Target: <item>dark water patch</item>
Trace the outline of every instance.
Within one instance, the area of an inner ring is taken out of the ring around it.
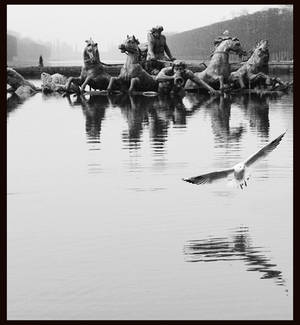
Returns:
[[[7,97],[7,116],[8,116],[15,110],[21,108],[22,103],[23,105],[24,100],[23,100],[18,96],[16,94],[12,94],[8,99]]]

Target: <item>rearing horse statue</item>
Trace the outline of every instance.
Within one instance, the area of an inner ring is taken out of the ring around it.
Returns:
[[[127,36],[126,40],[119,47],[122,53],[126,53],[127,57],[126,61],[122,68],[118,77],[112,77],[108,86],[107,90],[110,92],[114,90],[128,91],[130,93],[134,91],[156,91],[158,86],[154,76],[152,76],[145,71],[142,66],[140,56],[139,41],[134,36]]]
[[[206,69],[202,71],[194,74],[204,82],[216,89],[224,90],[224,84],[228,82],[230,74],[229,53],[233,52],[237,54],[245,54],[245,52],[242,48],[239,39],[235,38],[228,37],[220,40],[216,45],[214,52],[210,61]],[[196,84],[189,80],[186,84],[185,89],[194,89],[199,88]]]
[[[247,84],[250,89],[251,87],[251,82],[254,87],[256,82],[262,80],[266,85],[270,85],[270,77],[263,72],[264,68],[268,63],[269,59],[268,40],[262,40],[257,43],[256,47],[253,52],[249,59],[236,71],[232,72],[230,75],[230,81],[234,86],[238,83],[241,88],[245,88]]]
[[[106,89],[110,81],[111,75],[106,72],[103,66],[100,61],[100,58],[98,48],[98,44],[96,43],[91,39],[85,42],[87,43],[84,49],[83,55],[84,65],[81,70],[81,73],[79,77],[70,77],[67,82],[66,87],[66,91],[69,91],[71,83],[81,86],[81,89],[83,92],[87,84],[88,85],[93,88],[102,90]]]

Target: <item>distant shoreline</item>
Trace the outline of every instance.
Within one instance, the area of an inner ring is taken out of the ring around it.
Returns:
[[[48,62],[46,59],[44,65],[47,66],[51,67],[58,66],[63,66],[67,67],[70,66],[82,66],[82,60],[49,60]],[[16,61],[16,62],[10,61],[12,62],[7,62],[7,66],[10,67],[21,67],[19,68],[27,67],[31,67],[39,64],[38,63],[38,62],[33,61],[27,62]],[[294,66],[293,65],[293,60],[284,60],[276,61],[274,60],[269,62],[269,66],[284,65]],[[194,59],[186,59],[182,59],[188,63],[186,64],[199,64],[203,62],[207,64],[209,62],[208,60]],[[109,64],[118,64],[122,65],[126,61],[123,61],[118,59],[114,60],[105,59],[101,59],[102,62]],[[240,62],[231,62],[232,64],[236,64]]]
[[[9,67],[13,68],[25,78],[40,78],[40,75],[43,71],[50,74],[59,73],[66,76],[75,76],[80,74],[82,65],[78,64],[76,65],[68,65],[46,66],[40,68],[37,66],[25,66],[6,65]],[[293,61],[273,61],[269,63],[269,72],[271,75],[282,74],[289,74],[293,73]],[[188,68],[194,72],[199,72],[204,70],[204,66],[202,63],[205,61],[196,60],[186,60]],[[117,76],[119,73],[123,63],[115,63],[115,66],[107,66],[105,70],[113,76]],[[231,62],[231,70],[233,71],[237,70],[240,66],[240,62]],[[208,63],[209,62],[205,62],[207,66]],[[108,64],[108,61],[104,62]]]
[[[55,66],[81,66],[82,64],[82,60],[44,60],[44,66],[54,67]],[[7,66],[10,67],[18,67],[22,68],[25,67],[37,66],[39,61],[35,60],[37,61],[11,61],[7,62]],[[101,61],[108,64],[123,64],[125,59],[123,61],[121,60],[110,60],[102,59],[101,57]]]

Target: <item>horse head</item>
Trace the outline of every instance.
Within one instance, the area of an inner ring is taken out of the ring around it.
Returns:
[[[125,52],[136,54],[137,53],[139,53],[139,47],[138,45],[140,44],[137,38],[136,39],[134,35],[131,36],[127,35],[127,37],[125,41],[121,44],[120,43],[119,48],[123,54]]]
[[[262,40],[257,43],[255,48],[252,53],[251,58],[253,62],[254,63],[259,64],[269,60],[269,56],[268,41],[266,40]]]
[[[218,39],[215,43],[216,48],[214,52],[214,53],[219,52],[225,52],[229,54],[229,52],[232,52],[239,55],[245,55],[246,53],[244,49],[242,47],[240,42],[238,38],[225,37]]]
[[[84,58],[89,60],[92,63],[97,63],[98,59],[99,59],[98,44],[93,41],[91,37],[89,40],[86,40],[86,44],[87,43],[84,49]]]

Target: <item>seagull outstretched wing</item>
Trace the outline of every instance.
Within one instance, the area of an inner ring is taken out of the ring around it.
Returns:
[[[200,184],[212,183],[214,181],[223,178],[225,178],[235,171],[234,170],[233,168],[229,169],[220,171],[217,171],[205,174],[194,177],[183,179],[184,181],[195,184],[199,185]]]
[[[243,172],[244,176],[245,168],[249,166],[259,159],[264,157],[273,150],[275,149],[282,139],[286,132],[282,134],[255,153],[249,157],[243,162],[236,165],[232,168],[220,171],[212,172],[189,178],[183,179],[184,181],[198,185],[201,184],[211,183],[216,180],[228,177],[231,173],[235,172],[235,177]]]
[[[285,130],[285,132],[269,143],[262,148],[260,150],[253,154],[244,161],[245,166],[247,167],[259,159],[265,157],[265,156],[276,148],[282,139],[286,132]]]

